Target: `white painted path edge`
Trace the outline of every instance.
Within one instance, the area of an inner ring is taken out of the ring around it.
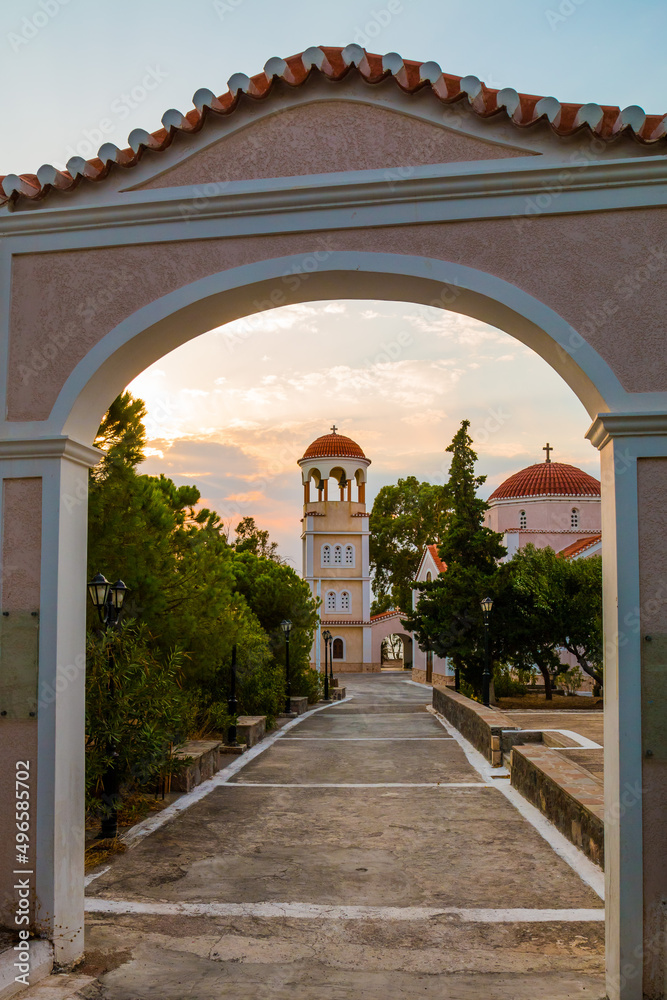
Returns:
[[[594,921],[604,921],[603,908],[543,909],[515,908],[498,909],[443,907],[410,907],[335,905],[283,902],[228,903],[146,902],[88,897],[85,904],[86,912],[99,913],[228,917],[250,917],[307,919],[404,921],[425,920],[440,916],[448,916],[467,923],[514,923],[519,922],[540,923]]]
[[[600,898],[604,900],[604,872],[600,869],[575,847],[537,808],[532,805],[514,788],[504,782],[499,782],[493,786],[509,800],[517,810],[535,829],[552,848]],[[475,749],[446,719],[431,706],[426,708],[458,742],[472,767],[478,772],[485,782],[490,782],[493,777],[493,772],[498,773],[480,752]]]

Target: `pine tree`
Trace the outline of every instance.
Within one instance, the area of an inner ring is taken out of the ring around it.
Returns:
[[[449,478],[443,492],[448,508],[438,554],[448,568],[436,580],[418,585],[420,596],[418,607],[404,622],[406,627],[413,630],[422,649],[431,650],[438,656],[450,658],[464,680],[476,690],[480,690],[484,659],[484,628],[480,602],[487,595],[494,596],[499,560],[506,554],[501,535],[484,526],[484,517],[489,505],[476,494],[485,481],[486,476],[476,476],[474,467],[477,459],[468,430],[471,422],[464,420],[447,449],[452,455]],[[492,628],[490,648],[494,648]]]

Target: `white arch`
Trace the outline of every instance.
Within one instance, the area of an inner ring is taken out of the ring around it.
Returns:
[[[61,391],[43,431],[69,435],[81,441],[90,442],[109,403],[141,371],[173,349],[216,326],[276,305],[268,296],[278,288],[282,291],[280,305],[331,298],[370,299],[422,303],[469,315],[502,329],[534,350],[564,378],[591,415],[611,409],[637,409],[636,393],[633,403],[608,365],[568,322],[548,306],[512,284],[486,272],[452,262],[417,256],[340,250],[327,255],[296,290],[281,281],[301,259],[299,255],[265,260],[215,273],[169,293],[132,314],[102,338],[76,366]]]

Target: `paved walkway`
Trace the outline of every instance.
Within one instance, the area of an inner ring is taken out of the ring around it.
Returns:
[[[88,887],[87,972],[95,981],[75,976],[59,996],[123,1000],[207,1000],[248,997],[264,1000],[466,1000],[603,998],[603,904],[590,885],[596,878],[593,868],[542,821],[545,831],[580,872],[560,856],[519,809],[505,778],[496,778],[426,710],[424,690],[398,674],[346,676],[349,701],[316,712],[288,730],[200,800],[122,855]]]

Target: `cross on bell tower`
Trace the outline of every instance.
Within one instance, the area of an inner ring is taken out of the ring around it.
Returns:
[[[546,445],[542,450],[546,452],[546,461],[547,463],[551,463],[550,454],[554,449],[549,445],[548,441]]]

